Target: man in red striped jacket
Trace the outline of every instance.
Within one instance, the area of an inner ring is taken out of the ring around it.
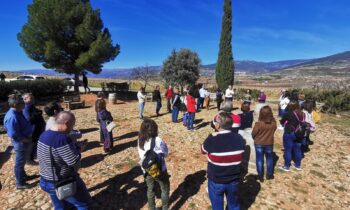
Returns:
[[[236,209],[240,209],[238,201],[238,187],[241,170],[241,166],[245,145],[245,141],[240,135],[233,132],[231,130],[233,122],[232,118],[228,113],[222,112],[217,117],[217,122],[215,123],[215,127],[218,132],[211,135],[205,140],[202,146],[202,152],[208,155],[208,167],[207,171],[208,175],[208,190],[213,210],[224,210],[224,195],[226,195],[228,210]]]

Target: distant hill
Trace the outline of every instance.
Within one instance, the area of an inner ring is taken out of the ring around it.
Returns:
[[[300,64],[290,66],[283,69],[277,72],[282,74],[301,75],[310,76],[315,75],[319,75],[342,76],[350,76],[350,51],[340,53],[325,57],[311,60]]]
[[[250,60],[235,61],[235,68],[236,72],[255,73],[272,73],[286,75],[286,74],[293,75],[321,75],[344,76],[349,76],[350,68],[350,51],[341,53],[321,58],[311,59],[288,60],[271,62],[261,62]],[[96,75],[92,73],[88,73],[88,77],[97,78],[116,78],[129,79],[134,68],[117,68],[115,69],[104,69],[101,73]],[[48,75],[58,75],[68,77],[72,76],[56,72],[52,70],[38,69],[33,69],[31,70],[27,70],[15,71],[18,73]],[[201,76],[214,76],[216,64],[209,64],[201,66]],[[156,72],[160,72],[162,66],[150,66],[151,69]]]

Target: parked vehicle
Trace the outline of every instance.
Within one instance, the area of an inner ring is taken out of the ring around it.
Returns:
[[[74,86],[75,82],[74,78],[71,78],[67,77],[62,80],[64,80],[69,82],[71,84],[68,86],[72,87],[70,86]],[[79,86],[83,86],[83,84],[82,80],[79,80]]]
[[[39,80],[46,79],[42,76],[32,75],[20,75],[22,76],[18,76],[14,78],[8,79],[6,79],[6,81],[10,81],[25,80]]]

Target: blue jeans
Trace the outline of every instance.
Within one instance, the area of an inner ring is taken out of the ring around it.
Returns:
[[[175,106],[174,105],[172,112],[172,122],[177,122],[178,120],[179,108],[178,108]]]
[[[55,210],[61,210],[65,209],[65,206],[69,203],[73,205],[78,209],[76,210],[87,210],[88,208],[88,204],[91,203],[92,199],[89,193],[88,192],[84,182],[82,181],[80,177],[77,177],[77,191],[75,195],[67,198],[63,200],[59,200],[57,197],[55,190],[54,183],[51,181],[47,180],[43,178],[40,179],[40,186],[42,190],[48,193],[52,201]]]
[[[145,102],[141,103],[139,105],[139,118],[143,118],[143,114],[145,103]]]
[[[300,142],[296,142],[296,137],[294,133],[284,133],[283,136],[284,156],[284,162],[285,160],[284,166],[287,168],[289,168],[291,164],[292,159],[294,160],[296,168],[301,166],[302,153],[301,150],[301,144]]]
[[[267,172],[267,176],[273,176],[274,169],[273,164],[273,145],[261,145],[255,144],[256,158],[256,164],[258,175],[258,176],[263,177],[264,175],[264,155],[266,158]]]
[[[209,197],[212,205],[212,209],[215,210],[224,210],[224,195],[226,195],[227,205],[227,209],[230,210],[239,210],[240,208],[238,201],[238,187],[239,183],[236,181],[224,184],[216,183],[209,179],[208,180],[208,187]]]
[[[16,154],[15,161],[14,172],[16,180],[16,185],[23,185],[25,182],[24,177],[25,179],[26,174],[24,169],[26,161],[26,156],[28,152],[27,149],[29,144],[31,143],[24,143],[20,141],[11,140],[14,150]]]
[[[194,127],[193,126],[195,117],[195,113],[194,112],[190,112],[188,113],[187,124],[187,128],[189,129],[193,129]]]
[[[156,104],[156,114],[158,115],[160,110],[162,106],[161,101],[157,101]]]

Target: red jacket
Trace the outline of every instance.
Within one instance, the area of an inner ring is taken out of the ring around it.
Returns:
[[[167,99],[171,99],[173,95],[173,90],[168,88],[166,91],[165,96]]]
[[[191,113],[195,113],[196,111],[196,103],[195,98],[190,95],[188,95],[186,96],[187,104],[187,111]]]

